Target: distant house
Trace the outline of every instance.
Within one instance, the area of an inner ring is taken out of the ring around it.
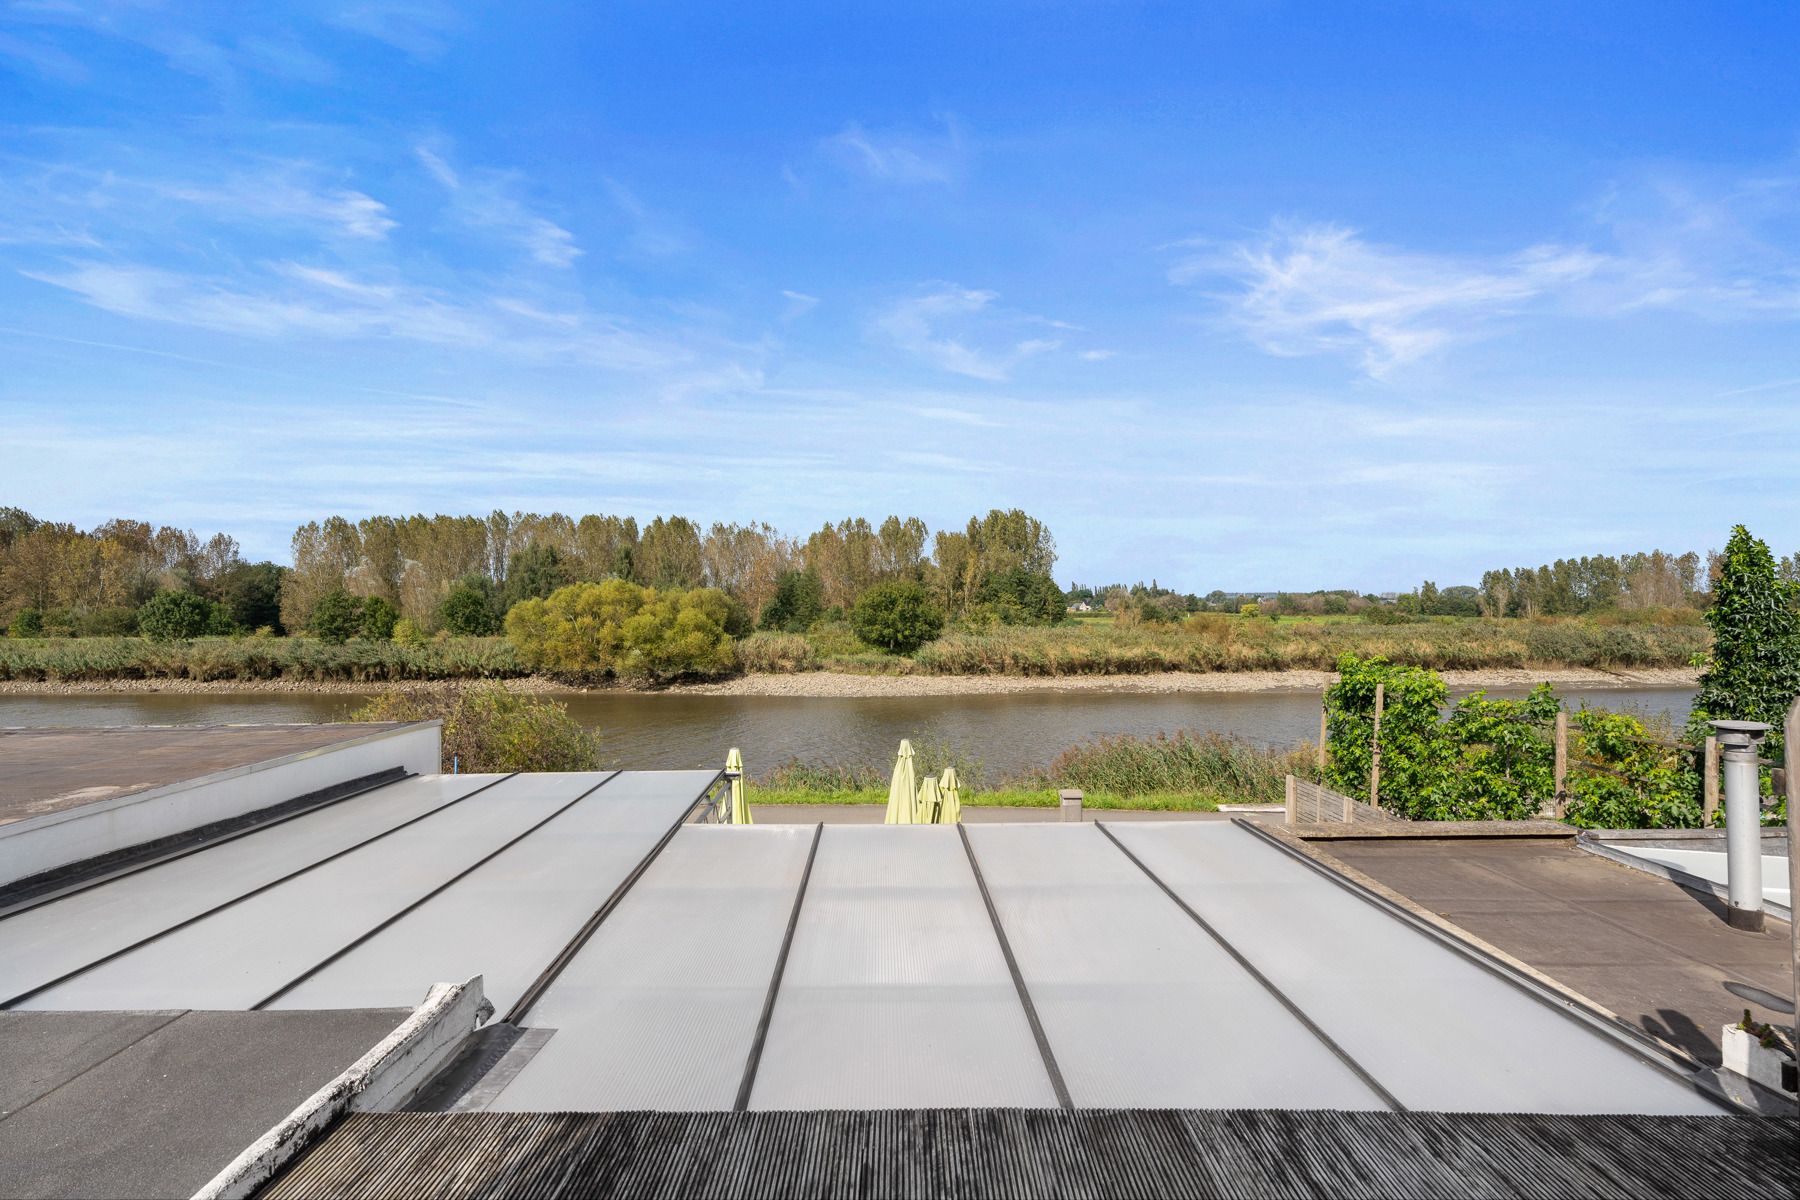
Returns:
[[[1085,601],[1080,601],[1068,606],[1067,611],[1073,613],[1084,613],[1096,611],[1093,605]]]

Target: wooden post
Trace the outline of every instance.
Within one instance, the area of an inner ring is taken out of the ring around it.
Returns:
[[[1787,817],[1790,899],[1800,895],[1800,839],[1800,696],[1789,707],[1784,726],[1785,745],[1784,753]],[[1792,977],[1795,997],[1794,1046],[1800,1049],[1800,924],[1794,921],[1790,913],[1790,938],[1792,958]]]
[[[1369,801],[1372,807],[1379,807],[1380,764],[1381,760],[1380,731],[1385,703],[1385,683],[1378,683],[1376,689],[1371,751],[1372,756]],[[1351,820],[1351,810],[1346,803],[1346,820]]]
[[[1285,781],[1285,823],[1290,826],[1297,822],[1297,791],[1295,775],[1287,774]]]
[[[1554,789],[1553,810],[1558,820],[1565,816],[1567,802],[1568,720],[1566,711],[1558,711],[1555,724],[1554,767]]]
[[[1323,693],[1322,693],[1318,743],[1317,750],[1317,765],[1322,781],[1327,762],[1328,724],[1328,715]]]
[[[1716,736],[1708,736],[1704,742],[1703,765],[1703,827],[1711,827],[1714,822],[1719,804],[1719,754]]]

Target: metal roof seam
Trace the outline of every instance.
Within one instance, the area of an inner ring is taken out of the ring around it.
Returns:
[[[821,822],[815,825],[815,831],[774,967],[765,1001],[746,1061],[744,1073],[734,1102],[733,1111],[742,1112],[747,1111],[775,1007],[783,975],[798,925],[808,885],[825,824]]]
[[[361,785],[296,808],[270,820],[250,824],[244,828],[80,882],[63,889],[50,891],[0,910],[0,922],[37,908],[225,844],[333,806],[344,801],[417,776],[397,768],[393,772],[382,772]],[[334,792],[332,787],[320,791]]]
[[[525,1017],[550,986],[592,937],[595,932],[620,903],[707,796],[723,774],[720,770],[708,783],[618,886],[589,918],[540,975],[528,987],[502,1019],[508,1024],[523,1025]]]
[[[468,875],[559,817],[619,776],[621,772],[613,771],[543,818],[380,922],[250,1006],[252,1012],[264,1008],[426,903]]]
[[[1060,1107],[1071,1111],[1074,1107],[1071,1095],[1018,964],[981,870],[978,859],[965,827],[959,823],[957,830],[1018,997]]]
[[[1745,1111],[1741,1105],[1716,1087],[1701,1071],[1701,1064],[1680,1058],[1662,1043],[1651,1043],[1647,1034],[1545,988],[1479,948],[1439,928],[1262,829],[1240,818],[1232,822],[1345,890],[1484,971],[1516,988],[1547,1008],[1602,1035],[1653,1068],[1685,1084],[1706,1099],[1732,1112]]]
[[[1100,821],[1094,825],[1110,842],[1231,957],[1243,969],[1342,1062],[1392,1110],[1400,1112],[1407,1111],[1406,1106],[1327,1033],[1233,944],[1220,933],[1128,848]]]
[[[123,957],[174,932],[193,925],[213,915],[401,830],[438,814],[515,776],[515,771],[480,786],[452,800],[241,894],[126,946],[0,1002],[0,1010],[10,1009],[21,1002],[60,985],[99,966]]]

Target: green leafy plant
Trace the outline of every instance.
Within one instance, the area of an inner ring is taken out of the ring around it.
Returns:
[[[1781,578],[1768,546],[1741,525],[1734,527],[1723,554],[1721,568],[1705,618],[1713,636],[1710,654],[1705,659],[1690,719],[1690,736],[1697,740],[1710,732],[1709,722],[1716,719],[1762,721],[1773,726],[1760,753],[1779,761],[1784,745],[1782,726],[1787,709],[1800,692],[1800,582]]]
[[[791,633],[803,633],[822,617],[825,605],[822,581],[817,573],[811,570],[783,572],[778,578],[775,593],[764,606],[758,620],[758,629]]]
[[[736,667],[733,640],[724,628],[731,614],[728,599],[714,588],[664,592],[616,579],[596,584],[582,583],[559,589],[546,598],[522,601],[507,614],[506,634],[527,664],[568,678],[588,678],[604,676],[657,681],[722,675]]]
[[[469,772],[552,771],[590,771],[599,768],[600,736],[575,721],[561,702],[511,693],[500,685],[484,685],[397,689],[372,699],[352,714],[352,720],[363,722],[442,720],[442,769]]]
[[[188,591],[168,590],[157,594],[138,609],[138,627],[144,637],[160,642],[186,640],[217,632],[224,617],[213,602]]]
[[[341,644],[362,632],[363,601],[341,588],[335,588],[321,597],[311,613],[308,624],[309,632],[327,644]]]
[[[484,576],[476,575],[461,580],[452,587],[438,610],[438,618],[444,629],[454,636],[490,636],[501,631],[502,621],[496,610],[499,602],[493,583]]]
[[[9,637],[22,639],[41,637],[43,632],[43,616],[39,608],[27,607],[17,611],[8,626],[7,633]]]
[[[910,653],[942,631],[943,617],[922,586],[910,582],[896,581],[875,585],[857,599],[851,615],[851,626],[862,641],[894,653]]]
[[[1659,743],[1642,720],[1632,715],[1582,707],[1571,719],[1569,798],[1565,818],[1574,825],[1591,828],[1698,827],[1702,822],[1701,783],[1692,752]]]

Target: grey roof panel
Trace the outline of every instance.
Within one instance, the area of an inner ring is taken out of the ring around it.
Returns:
[[[1225,824],[1168,823],[1114,826],[1113,831],[1145,864],[1242,951],[1319,1025],[1410,1108],[1446,1111],[1715,1114],[1719,1107],[1610,1039],[1555,1011],[1239,828]]]
[[[690,809],[718,773],[706,771],[622,772],[549,822],[275,1001],[273,1008],[368,1007],[416,1002],[430,982],[483,975],[487,997],[504,1014],[659,839]]]
[[[683,827],[526,1017],[529,1026],[557,1031],[489,1107],[500,1111],[729,1109],[735,1098],[815,830],[800,826],[691,826]]]
[[[1056,1098],[957,832],[949,827],[828,827],[824,830],[750,1101],[754,1109],[903,1108],[937,1105],[1055,1106]]]
[[[428,811],[498,779],[498,775],[436,775],[404,780],[185,857],[166,862],[0,920],[0,1000],[29,990]]]
[[[170,934],[32,997],[19,1006],[27,1009],[244,1008],[254,1003],[478,859],[597,781],[597,774],[537,774],[506,779],[481,794]],[[434,980],[420,980],[418,997]],[[204,865],[206,853],[192,859]]]
[[[1384,1107],[1380,1099],[1091,825],[970,825],[968,832],[998,913],[1070,1093],[1077,1107],[1270,1107],[1359,1109]]]

